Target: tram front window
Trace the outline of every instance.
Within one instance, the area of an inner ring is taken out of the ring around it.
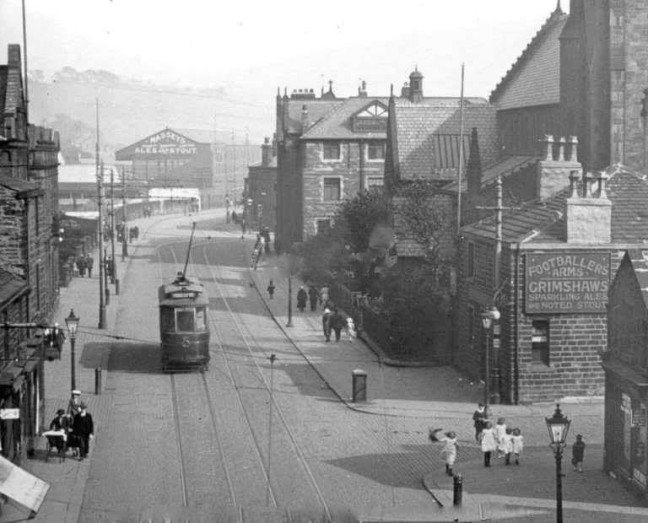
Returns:
[[[176,315],[177,325],[177,331],[182,332],[194,332],[194,309],[188,309],[186,310],[178,310]]]
[[[206,330],[206,311],[204,307],[201,307],[196,309],[196,328],[198,331],[202,331]]]

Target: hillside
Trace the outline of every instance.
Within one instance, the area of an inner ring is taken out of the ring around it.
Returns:
[[[232,134],[236,144],[243,144],[248,139],[251,144],[261,144],[264,136],[269,136],[273,132],[271,117],[273,93],[269,93],[268,108],[229,97],[225,88],[215,88],[207,89],[170,87],[122,79],[107,71],[89,71],[79,72],[67,67],[46,79],[41,70],[30,73],[29,93],[30,101],[30,120],[36,124],[56,127],[55,123],[64,120],[76,121],[76,125],[61,126],[60,133],[78,136],[62,136],[62,142],[78,144],[85,152],[94,152],[96,138],[96,100],[99,100],[99,118],[102,152],[109,153],[141,139],[166,127],[187,130],[196,130],[199,135],[213,137],[216,126],[218,142],[232,143]]]

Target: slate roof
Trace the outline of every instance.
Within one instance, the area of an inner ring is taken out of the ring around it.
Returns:
[[[5,270],[0,268],[0,308],[9,301],[13,299],[16,295],[30,291],[29,290],[29,286],[25,280]]]
[[[645,307],[648,309],[648,259],[644,253],[646,252],[639,249],[629,249],[624,256],[621,264],[628,263],[630,264],[634,275],[640,288]]]
[[[550,16],[503,78],[491,93],[490,101],[498,106],[498,110],[552,104],[558,104],[560,100],[560,43],[559,38],[563,28],[569,17],[558,6]]]
[[[309,128],[310,129],[316,125],[332,111],[346,102],[342,99],[321,100],[323,99],[291,99],[284,102],[284,110],[287,114],[286,120],[283,125],[284,131],[293,134],[303,134],[304,130],[302,129],[301,118],[303,105],[307,107]]]
[[[493,182],[499,177],[505,178],[519,170],[537,162],[543,158],[540,156],[515,155],[505,157],[491,164],[482,170],[482,178],[481,183],[482,187]],[[458,183],[454,181],[444,186],[442,189],[456,192]],[[462,192],[467,191],[467,176],[462,176]]]
[[[612,204],[611,243],[648,243],[648,183],[646,175],[638,173],[620,164],[616,164],[605,170],[609,178],[606,187],[606,193]],[[566,242],[566,230],[565,221],[566,201],[570,194],[569,187],[549,199],[542,201],[534,201],[522,206],[520,210],[504,212],[502,227],[503,241],[510,243],[540,242],[544,243],[559,242]],[[495,239],[495,216],[485,219],[461,228],[466,233]],[[508,206],[505,197],[504,206]]]
[[[395,98],[390,106],[392,152],[393,156],[396,176],[402,180],[422,178],[433,179],[447,178],[442,171],[454,175],[458,166],[458,160],[460,125],[460,98],[426,98],[420,103],[414,103],[404,98]],[[468,163],[469,146],[471,129],[475,126],[478,131],[480,151],[484,165],[493,162],[497,154],[496,109],[483,98],[464,98],[464,166]]]
[[[355,97],[346,99],[327,114],[323,116],[310,126],[308,130],[302,135],[301,139],[356,139],[360,138],[371,139],[386,139],[386,131],[360,132],[354,132],[352,128],[352,116],[361,111],[366,107],[373,105],[376,101],[387,107],[389,100],[387,97]],[[311,116],[309,107],[309,122],[312,122]],[[385,123],[387,119],[385,115]]]

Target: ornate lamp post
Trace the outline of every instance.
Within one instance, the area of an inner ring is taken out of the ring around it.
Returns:
[[[565,444],[571,421],[562,414],[559,404],[557,403],[555,412],[551,418],[546,418],[546,422],[550,437],[550,445],[554,451],[556,464],[556,522],[563,523],[562,500],[562,474],[561,470],[562,454],[566,444]]]
[[[490,384],[491,380],[490,361],[490,331],[493,325],[493,321],[499,320],[501,315],[498,309],[494,306],[482,313],[482,323],[484,336],[485,350],[485,360],[484,381],[485,385],[484,390],[484,399],[485,411],[488,412],[490,401]]]
[[[80,319],[79,317],[75,316],[73,309],[71,309],[69,316],[65,318],[66,326],[67,326],[70,339],[71,349],[71,390],[76,389],[75,364],[75,343],[77,330]]]

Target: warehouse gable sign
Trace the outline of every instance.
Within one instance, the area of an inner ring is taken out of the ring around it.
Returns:
[[[605,313],[610,279],[610,253],[554,253],[552,254],[529,254],[526,259],[526,313]]]
[[[148,138],[135,145],[135,154],[144,155],[194,155],[197,151],[197,143],[171,130],[167,129]]]

